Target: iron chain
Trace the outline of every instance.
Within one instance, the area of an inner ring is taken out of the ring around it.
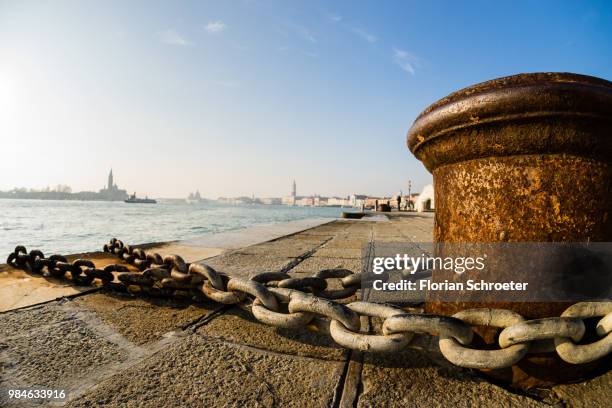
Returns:
[[[443,356],[452,363],[462,367],[495,369],[513,366],[529,352],[555,351],[564,361],[574,364],[584,364],[606,356],[612,351],[612,302],[586,302],[574,304],[564,311],[560,317],[528,320],[510,310],[481,308],[460,311],[451,317],[408,312],[390,305],[359,301],[343,304],[333,300],[352,298],[361,284],[361,274],[345,269],[325,269],[310,277],[295,278],[283,272],[265,272],[247,279],[227,276],[204,264],[187,263],[178,255],[161,256],[157,253],[146,253],[143,249],[126,245],[114,237],[103,249],[131,265],[132,269],[120,264],[113,264],[97,269],[91,260],[79,259],[70,262],[62,255],[53,255],[47,258],[38,250],[27,251],[25,247],[19,246],[8,256],[7,265],[54,278],[68,278],[77,285],[92,285],[97,279],[107,289],[135,294],[181,298],[203,301],[207,298],[222,304],[242,304],[249,307],[254,317],[260,322],[277,327],[292,329],[314,327],[323,333],[329,333],[336,343],[346,348],[374,352],[394,352],[410,347],[418,333],[426,333],[439,336],[439,347]],[[472,347],[473,329],[475,325],[501,328],[498,350],[479,350]],[[581,344],[585,331],[584,318],[601,317],[596,329],[600,339],[590,344]],[[382,319],[381,334],[372,334],[362,331],[360,318],[366,316]],[[339,279],[343,289],[329,290],[328,279]]]

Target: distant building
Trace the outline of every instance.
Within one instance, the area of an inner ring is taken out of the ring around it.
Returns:
[[[327,200],[327,206],[342,207],[346,207],[350,205],[349,200],[348,198],[344,197],[345,198],[339,197],[329,197]]]
[[[242,196],[240,197],[236,197],[231,199],[231,203],[234,204],[240,205],[245,204],[252,204],[253,202],[252,198],[246,196]]]
[[[296,199],[295,204],[295,205],[300,206],[313,206],[314,204],[314,197],[300,197]]]
[[[361,208],[359,207],[365,206],[366,199],[368,198],[367,195],[362,195],[352,194],[350,197],[350,204],[351,206]]]
[[[327,197],[323,197],[316,195],[313,199],[313,205],[316,206],[327,206],[328,204],[328,199]]]
[[[293,179],[291,194],[282,198],[282,204],[286,205],[290,205],[293,206],[298,205],[297,202],[301,197],[298,197],[296,193],[297,192],[295,179],[294,181]]]
[[[368,196],[365,200],[365,205],[364,203],[365,208],[372,209],[376,209],[377,202],[379,204],[380,204],[387,201],[388,199],[389,198],[379,197],[372,197]]]
[[[405,198],[409,204],[408,204],[410,209],[416,209],[416,204],[418,197],[421,194],[417,193],[413,193],[409,195],[411,196],[406,196]]]
[[[416,211],[421,212],[434,210],[435,208],[434,190],[433,185],[429,184],[424,187],[422,191],[419,195],[416,200],[415,207]]]
[[[116,183],[114,183],[114,178],[112,169],[111,169],[108,176],[107,186],[99,191],[100,196],[105,200],[116,201],[122,201],[128,198],[127,190],[119,189]]]
[[[282,199],[277,197],[266,197],[260,199],[261,203],[267,205],[278,205],[282,204]]]

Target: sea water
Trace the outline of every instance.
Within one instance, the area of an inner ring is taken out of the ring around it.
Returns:
[[[272,224],[311,218],[335,218],[341,215],[341,209],[329,207],[298,207],[274,205],[227,205],[215,203],[189,204],[185,202],[160,200],[157,204],[129,204],[122,202],[73,201],[0,199],[0,262],[18,245],[24,245],[28,249],[40,249],[46,254],[67,254],[102,250],[102,245],[114,236],[128,243],[145,243],[187,239],[264,224]]]

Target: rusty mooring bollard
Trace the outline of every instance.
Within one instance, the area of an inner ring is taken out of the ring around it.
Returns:
[[[612,242],[612,82],[593,77],[568,73],[533,73],[501,78],[478,84],[451,94],[428,107],[416,120],[408,133],[408,147],[433,175],[436,205],[434,241],[453,243],[480,242]],[[524,388],[550,384],[579,378],[594,367],[569,367],[554,357],[535,354],[508,371],[491,373]],[[558,316],[568,304],[560,303],[500,303],[486,304],[429,302],[426,307],[428,311],[450,315],[460,310],[472,307],[491,307],[512,309],[527,318]],[[494,343],[491,331],[482,330],[482,337],[485,343]]]

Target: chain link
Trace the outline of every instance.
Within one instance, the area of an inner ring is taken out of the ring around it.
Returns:
[[[521,359],[527,352],[529,348],[529,344],[524,343],[520,344],[513,344],[504,349],[496,350],[478,350],[462,346],[453,338],[446,335],[441,335],[439,342],[439,346],[442,353],[446,358],[454,364],[464,367],[473,368],[487,368],[494,369],[507,367],[513,365]],[[523,317],[516,313],[509,310],[481,308],[482,309],[469,309],[461,311],[453,315],[453,317],[471,325],[484,326],[502,328],[510,328],[517,327],[525,323]]]
[[[68,278],[76,285],[93,285],[98,279],[105,289],[135,294],[142,293],[154,296],[186,298],[201,302],[206,298],[225,305],[240,304],[249,309],[258,321],[276,327],[291,329],[309,328],[330,336],[341,346],[352,349],[374,352],[394,352],[417,346],[417,334],[424,333],[439,336],[438,346],[443,356],[452,363],[462,367],[495,369],[513,366],[529,352],[542,352],[555,351],[564,361],[574,364],[588,363],[612,353],[612,302],[583,302],[571,306],[559,317],[529,320],[510,310],[481,308],[464,310],[450,316],[409,313],[402,309],[388,305],[359,301],[344,304],[331,300],[352,298],[360,287],[362,275],[346,269],[325,269],[312,276],[295,278],[284,272],[265,272],[247,279],[228,276],[205,264],[187,263],[178,255],[164,256],[127,245],[114,237],[102,249],[134,267],[131,269],[121,264],[111,264],[99,269],[90,260],[78,259],[70,262],[62,255],[53,255],[47,258],[38,250],[27,251],[24,246],[17,246],[6,261],[10,266],[49,277]],[[500,350],[478,350],[472,345],[473,333],[472,325],[502,328],[499,338]],[[584,318],[602,317],[597,324],[596,332],[600,339],[590,344],[581,344],[585,330]],[[381,334],[362,333],[361,317],[372,317],[382,319]],[[339,279],[342,288],[329,290],[329,279]]]
[[[336,320],[332,320],[330,324],[330,334],[334,341],[344,347],[358,350],[376,352],[388,352],[399,351],[407,346],[411,341],[414,335],[412,332],[400,332],[392,334],[375,335],[356,333],[350,330]],[[377,317],[382,319],[386,319],[390,317],[404,314],[406,312],[401,309],[381,304],[360,301],[350,303],[345,306],[359,315],[364,316]]]
[[[256,319],[263,323],[277,327],[292,329],[302,328],[306,326],[312,321],[315,316],[314,313],[306,312],[282,313],[275,311],[269,310],[259,299],[255,299],[252,306],[252,313]],[[268,290],[283,304],[288,304],[290,301],[292,289],[276,288],[273,287]]]
[[[591,362],[603,357],[612,352],[612,302],[583,302],[571,306],[563,312],[561,316],[567,318],[577,318],[581,319],[604,316],[596,325],[596,331],[599,336],[604,338],[590,344],[578,345],[573,341],[580,341],[566,337],[555,337],[554,341],[557,354],[566,362],[574,364],[581,364]]]

